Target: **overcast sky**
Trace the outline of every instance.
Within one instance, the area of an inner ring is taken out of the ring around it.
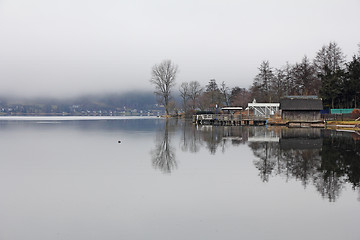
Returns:
[[[287,63],[300,62],[304,54],[312,59],[320,48],[331,41],[336,41],[348,58],[359,51],[357,45],[360,41],[360,0],[247,0],[114,0],[0,0],[0,94],[13,94],[31,96],[71,96],[79,94],[112,91],[119,92],[136,88],[152,90],[149,80],[152,66],[166,59],[170,59],[179,66],[178,82],[197,80],[204,86],[213,77],[220,84],[223,80],[229,86],[249,87],[258,71],[258,67],[263,60],[269,60],[272,67],[281,67]]]

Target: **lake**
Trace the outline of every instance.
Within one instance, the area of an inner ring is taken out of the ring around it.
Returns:
[[[159,240],[166,239],[277,239],[359,239],[360,205],[360,137],[357,133],[340,132],[318,129],[310,129],[251,127],[195,126],[190,122],[148,117],[1,117],[0,122],[0,193],[0,239],[10,240],[25,239],[43,240],[54,239],[155,239]]]

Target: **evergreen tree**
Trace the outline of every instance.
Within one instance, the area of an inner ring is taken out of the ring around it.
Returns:
[[[254,95],[255,98],[257,98],[257,101],[271,102],[272,101],[271,96],[272,98],[271,89],[271,84],[274,76],[273,73],[272,69],[269,64],[269,61],[263,61],[258,69],[259,69],[259,72],[255,78],[253,84],[252,88]]]
[[[219,88],[217,84],[215,79],[211,79],[206,87],[206,89],[204,95],[203,101],[205,101],[208,103],[204,105],[206,106],[206,108],[210,110],[211,109],[213,109],[216,105],[220,105],[222,102],[221,97],[221,93]]]
[[[349,98],[350,103],[351,107],[355,107],[355,108],[359,107],[360,97],[360,56],[356,57],[357,56],[354,56],[352,61],[347,64],[347,81],[346,85],[347,89],[346,94]]]
[[[340,69],[334,73],[333,72],[332,74],[330,69],[325,69],[325,73],[326,74],[321,77],[322,83],[322,87],[320,91],[320,95],[322,96],[324,103],[332,108],[335,108],[335,104],[336,102],[340,97],[344,79],[344,71]]]
[[[339,69],[343,69],[345,61],[345,57],[340,47],[334,42],[330,42],[328,46],[324,46],[318,51],[314,60],[314,65],[317,71],[318,75],[323,76],[326,74],[333,74]]]
[[[278,102],[282,96],[286,93],[286,74],[284,70],[282,69],[275,69],[275,71],[271,86],[272,86],[273,101],[274,101]]]
[[[340,47],[334,42],[330,42],[328,46],[323,46],[318,52],[314,60],[314,63],[318,76],[321,80],[321,85],[320,96],[322,97],[325,104],[331,106],[333,109],[335,106],[335,102],[341,103],[341,101],[337,101],[342,98],[341,94],[344,83],[344,69],[345,57]]]
[[[285,67],[283,68],[284,80],[285,81],[284,84],[285,89],[284,94],[285,96],[294,95],[295,95],[296,88],[294,76],[293,71],[293,66],[292,66],[287,62]]]
[[[311,63],[307,57],[308,56],[304,56],[301,63],[294,66],[293,72],[295,80],[296,86],[296,95],[318,95],[319,91],[320,83],[320,81],[316,75],[316,71],[314,66]]]

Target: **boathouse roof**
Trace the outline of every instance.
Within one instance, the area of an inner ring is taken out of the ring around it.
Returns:
[[[318,111],[323,110],[323,108],[322,99],[317,97],[318,96],[287,96],[289,97],[282,98],[280,101],[280,109],[285,110],[297,110],[314,111]]]

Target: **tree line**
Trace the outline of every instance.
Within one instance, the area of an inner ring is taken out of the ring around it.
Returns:
[[[321,47],[315,55],[314,59],[309,59],[306,55],[302,58],[301,62],[293,64],[287,63],[283,66],[279,68],[273,68],[268,61],[263,61],[258,68],[258,73],[254,78],[252,84],[249,88],[242,88],[237,86],[230,88],[223,80],[219,85],[215,79],[210,79],[207,85],[203,87],[198,81],[182,82],[178,89],[181,99],[180,107],[176,106],[175,102],[171,100],[171,94],[176,82],[175,81],[178,68],[171,60],[166,60],[159,64],[154,66],[152,70],[152,74],[151,83],[155,85],[155,93],[160,101],[165,107],[167,115],[171,111],[181,108],[185,112],[191,114],[197,110],[208,111],[213,111],[216,107],[229,106],[240,106],[244,108],[254,99],[258,102],[279,102],[280,98],[287,96],[304,96],[313,95],[323,98],[323,103],[325,108],[355,108],[359,107],[360,101],[360,43],[359,46],[359,52],[353,55],[351,60],[347,62],[343,52],[336,42],[332,42]]]
[[[315,95],[322,98],[325,108],[356,108],[359,106],[360,82],[360,43],[358,53],[354,54],[351,61],[346,62],[346,58],[341,49],[335,42],[331,42],[327,45],[324,45],[316,54],[314,59],[310,60],[307,56],[304,56],[301,62],[292,65],[288,63],[283,67],[274,69],[270,66],[269,61],[263,61],[259,68],[259,72],[255,78],[253,84],[250,89],[253,97],[264,102],[277,102],[281,97],[291,95]]]

